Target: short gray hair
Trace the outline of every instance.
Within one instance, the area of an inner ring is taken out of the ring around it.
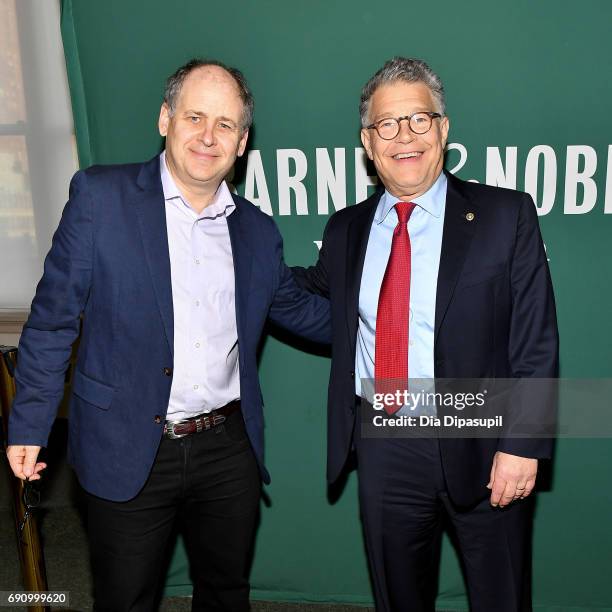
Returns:
[[[362,90],[359,109],[362,127],[366,127],[369,122],[368,117],[371,97],[380,86],[399,81],[414,83],[420,82],[426,85],[430,90],[438,107],[437,111],[445,115],[445,103],[444,88],[441,80],[425,61],[418,59],[401,57],[397,56],[387,62],[371,77]]]
[[[176,109],[176,104],[185,79],[194,71],[201,68],[209,66],[216,66],[221,68],[227,72],[234,80],[244,107],[243,112],[242,128],[245,132],[252,125],[254,108],[254,100],[245,78],[241,71],[235,68],[228,66],[217,60],[212,59],[210,60],[198,58],[194,58],[179,68],[167,79],[164,94],[164,102],[168,107],[170,116],[173,115]]]

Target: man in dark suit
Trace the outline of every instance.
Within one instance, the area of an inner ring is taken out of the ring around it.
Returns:
[[[181,520],[194,583],[193,610],[249,610],[248,560],[253,538],[261,481],[270,481],[263,462],[262,397],[257,373],[256,352],[266,318],[314,342],[330,341],[329,302],[299,288],[283,261],[281,237],[273,221],[248,201],[230,193],[224,179],[246,147],[253,109],[253,98],[241,73],[218,62],[192,60],[169,77],[159,119],[159,131],[166,139],[165,152],[147,163],[93,168],[77,173],[20,341],[16,396],[10,417],[8,454],[15,476],[37,480],[46,464],[37,461],[40,448],[45,446],[63,390],[65,373],[82,314],[82,332],[74,377],[69,426],[69,458],[86,493],[96,610],[152,610],[163,581],[163,558],[176,520]]]
[[[356,450],[360,504],[377,610],[434,611],[437,546],[442,515],[446,514],[454,526],[466,572],[471,609],[479,612],[531,610],[529,590],[529,530],[532,496],[539,460],[551,456],[551,440],[512,436],[506,428],[494,436],[468,438],[424,433],[419,438],[364,434],[359,421],[372,426],[372,391],[398,381],[446,379],[555,378],[558,367],[558,340],[552,287],[533,200],[524,193],[464,182],[442,171],[449,125],[440,78],[421,60],[396,58],[386,63],[365,85],[361,99],[362,141],[384,188],[364,202],[335,213],[327,224],[318,262],[312,269],[294,269],[302,286],[331,299],[333,345],[328,404],[328,480],[334,483],[343,469],[352,447]],[[387,412],[410,415],[410,407],[401,402]]]

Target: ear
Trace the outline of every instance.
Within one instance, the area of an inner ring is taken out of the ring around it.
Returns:
[[[158,127],[160,135],[164,137],[167,135],[170,118],[170,114],[169,109],[166,103],[163,103],[161,107],[158,122]]]
[[[443,146],[445,148],[446,144],[450,127],[450,123],[448,117],[444,116],[440,122],[440,129]]]
[[[372,148],[371,143],[372,131],[362,127],[360,135],[362,143],[365,150],[369,159],[373,161]]]
[[[241,157],[244,153],[248,139],[249,131],[245,130],[241,137],[238,145],[237,156]]]

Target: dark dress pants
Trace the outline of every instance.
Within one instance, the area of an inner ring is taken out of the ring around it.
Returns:
[[[88,529],[94,585],[94,610],[102,612],[142,611],[151,612],[156,609],[165,579],[163,572],[177,525],[181,528],[188,554],[194,587],[192,610],[204,611],[223,610],[236,612],[249,610],[248,568],[260,496],[260,475],[239,411],[228,417],[225,423],[209,430],[178,439],[162,439],[152,471],[143,489],[135,498],[127,502],[113,502],[87,494]]]
[[[438,439],[410,438],[365,439],[356,432],[355,441],[358,465],[360,506],[377,612],[434,612],[435,605],[442,520],[446,514],[455,532],[465,570],[471,612],[526,612],[531,610],[530,581],[530,539],[532,511],[531,498],[515,502],[503,509],[491,507],[488,497],[472,509],[460,512],[447,496]]]

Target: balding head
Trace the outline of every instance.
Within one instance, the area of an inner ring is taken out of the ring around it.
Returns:
[[[167,80],[164,95],[164,102],[168,107],[170,115],[173,115],[176,109],[178,99],[185,81],[191,74],[197,72],[201,75],[208,75],[212,80],[216,80],[220,85],[227,76],[231,79],[244,106],[242,123],[241,127],[243,131],[248,130],[252,124],[254,105],[253,97],[243,75],[238,69],[228,66],[218,60],[209,60],[196,58],[191,60],[176,70]]]

